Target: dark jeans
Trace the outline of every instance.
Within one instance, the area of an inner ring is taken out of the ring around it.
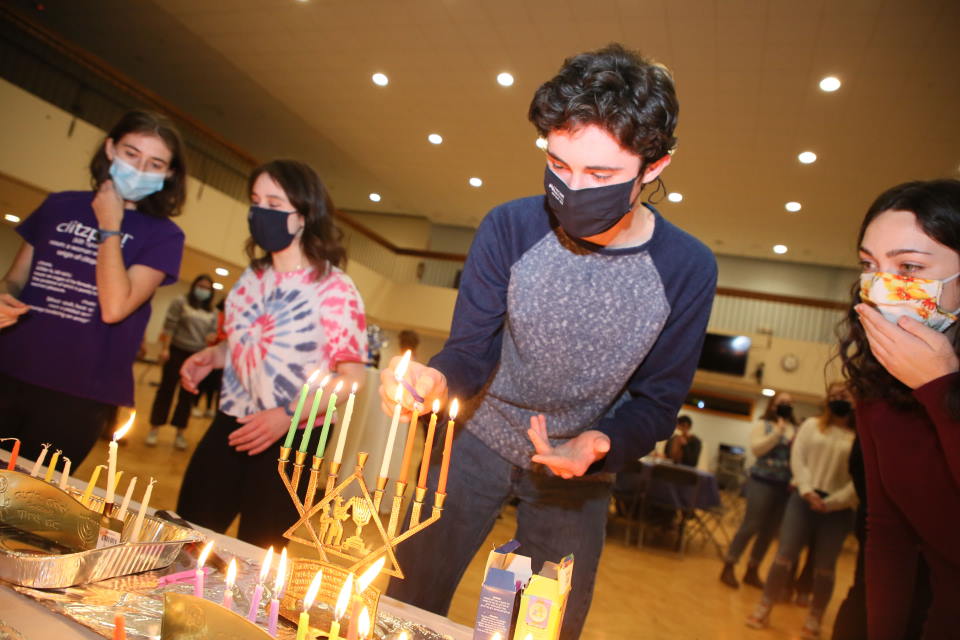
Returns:
[[[447,489],[448,494],[442,519],[399,545],[397,557],[406,579],[392,579],[388,592],[389,596],[442,615],[447,614],[454,592],[467,567],[491,530],[503,506],[514,499],[518,501],[516,539],[522,544],[517,552],[532,557],[534,571],[539,572],[545,560],[555,562],[570,553],[574,553],[574,574],[560,636],[561,640],[577,640],[590,606],[597,567],[604,541],[606,521],[611,492],[611,483],[598,480],[567,480],[513,466],[465,429],[455,437]],[[427,486],[435,487],[439,473],[440,451],[443,439],[438,433]]]
[[[222,382],[223,369],[213,369],[198,385],[199,396],[197,400],[197,406],[200,407],[200,399],[205,399],[205,408],[207,411],[218,408],[219,402],[219,394]]]
[[[241,426],[235,418],[218,411],[210,426],[194,452],[185,474],[176,509],[183,518],[219,532],[224,532],[236,516],[240,516],[238,538],[255,545],[265,548],[271,545],[278,549],[288,544],[282,533],[296,522],[299,516],[277,472],[277,460],[279,456],[279,443],[254,456],[238,451],[229,445],[227,439],[230,433]]]
[[[21,440],[20,454],[29,459],[35,460],[39,456],[43,442],[52,444],[47,461],[56,449],[60,449],[63,456],[70,458],[73,470],[79,466],[94,446],[102,431],[116,427],[117,406],[104,403],[33,385],[5,375],[0,375],[0,437],[15,437]]]
[[[725,556],[725,562],[732,564],[737,563],[750,540],[754,539],[748,566],[755,568],[761,563],[781,522],[786,504],[790,494],[786,484],[765,482],[751,477],[746,487],[746,509],[743,520],[735,535]]]
[[[845,539],[853,525],[853,509],[847,509],[824,513],[814,511],[804,499],[794,492],[790,495],[781,527],[779,545],[775,559],[767,577],[763,597],[764,601],[770,603],[778,601],[791,580],[793,571],[800,553],[812,538],[814,551],[813,564],[814,571],[811,610],[811,616],[821,617],[832,595],[835,579],[835,565]]]
[[[167,423],[174,394],[177,394],[177,403],[170,423],[178,429],[186,429],[191,410],[197,401],[198,397],[182,388],[180,384],[180,370],[185,360],[195,353],[171,345],[169,358],[162,368],[162,378],[152,406],[150,422],[153,427],[158,427]]]

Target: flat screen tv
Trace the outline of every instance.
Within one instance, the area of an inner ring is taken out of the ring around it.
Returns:
[[[735,336],[707,333],[698,365],[698,369],[738,376],[743,376],[746,372],[748,354],[751,344],[751,339],[747,336]]]

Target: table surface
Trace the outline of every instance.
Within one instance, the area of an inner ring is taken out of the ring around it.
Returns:
[[[11,589],[9,585],[0,581],[0,632],[3,625],[8,625],[27,639],[54,638],[58,640],[98,639],[103,637],[70,619],[52,612],[36,601]],[[385,596],[380,597],[379,608],[396,616],[425,626],[438,633],[447,635],[455,640],[472,640],[472,630],[443,617],[406,604]],[[243,557],[255,561],[262,559],[264,550],[242,541],[197,526],[196,528],[215,541],[218,550],[226,550],[229,554]],[[0,449],[0,460],[5,468],[10,453]],[[70,485],[81,489],[85,488],[85,483],[71,477]],[[18,466],[32,466],[32,461],[21,456],[18,460]],[[101,496],[104,490],[97,488],[95,492]],[[148,507],[148,512],[152,514],[155,510]],[[130,509],[135,509],[132,500]]]

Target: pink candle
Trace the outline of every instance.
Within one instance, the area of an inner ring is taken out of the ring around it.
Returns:
[[[203,566],[213,547],[213,541],[209,541],[204,547],[198,559],[197,567],[195,571],[194,596],[200,598],[204,598],[204,581],[205,575]]]
[[[276,637],[277,633],[277,626],[279,610],[279,602],[284,584],[287,560],[287,551],[285,547],[281,553],[275,578],[273,590],[268,617],[268,631],[272,636]]]
[[[256,622],[260,602],[263,592],[263,584],[269,571],[272,562],[273,552],[273,547],[271,546],[266,553],[260,571],[258,583],[255,588],[254,594],[251,600],[250,606],[247,617],[250,622]]]

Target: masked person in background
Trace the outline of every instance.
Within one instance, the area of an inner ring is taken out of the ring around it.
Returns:
[[[261,547],[286,545],[282,534],[299,516],[276,472],[279,440],[286,434],[303,384],[315,370],[332,374],[320,406],[326,409],[329,393],[340,380],[348,390],[352,384],[362,385],[365,376],[366,326],[363,303],[351,279],[340,268],[346,257],[332,219],[334,207],[320,178],[309,166],[293,160],[275,160],[254,170],[248,182],[251,204],[247,219],[251,234],[246,247],[251,262],[226,298],[224,325],[225,340],[188,358],[181,369],[182,385],[195,394],[199,384],[214,368],[224,369],[219,411],[194,452],[184,477],[176,511],[184,518],[223,533],[239,514],[239,538]],[[341,404],[349,394],[340,393]]]
[[[89,164],[93,190],[52,193],[16,230],[24,239],[0,285],[0,434],[21,438],[23,455],[34,458],[46,441],[79,466],[104,429],[113,430],[118,406],[134,406],[133,365],[151,312],[150,301],[157,287],[177,282],[185,235],[170,218],[179,214],[185,199],[186,172],[182,141],[170,121],[157,114],[134,110],[124,115],[108,134]]]
[[[657,178],[670,162],[679,105],[669,71],[617,45],[567,59],[557,76],[537,89],[528,116],[546,142],[543,195],[508,202],[492,210],[480,225],[465,264],[448,342],[426,367],[414,362],[406,375],[429,407],[433,399],[470,398],[476,409],[454,441],[444,518],[399,546],[398,555],[407,579],[391,582],[389,595],[437,613],[446,613],[457,584],[505,505],[516,498],[519,552],[532,557],[535,569],[574,553],[574,574],[560,638],[577,639],[588,612],[604,537],[613,473],[651,451],[657,441],[668,439],[695,372],[714,295],[717,271],[714,257],[704,245],[639,200],[644,186]],[[385,408],[390,409],[395,388],[394,363],[381,376]],[[428,486],[436,487],[441,456],[435,448]],[[625,392],[630,396],[608,417],[604,416]]]
[[[863,274],[847,318],[840,356],[857,400],[858,425],[865,469],[867,501],[865,572],[868,636],[871,640],[900,640],[908,635],[920,555],[928,567],[932,598],[922,636],[925,640],[956,638],[960,624],[960,546],[956,541],[960,523],[960,379],[957,354],[960,343],[956,321],[960,305],[960,180],[903,183],[879,195],[866,213],[857,240]]]
[[[167,423],[174,394],[178,396],[171,423],[178,430],[173,445],[180,450],[186,449],[188,444],[183,433],[187,426],[192,407],[197,403],[197,396],[181,389],[180,380],[180,369],[187,358],[206,347],[210,338],[215,334],[217,318],[211,306],[213,279],[207,275],[199,275],[193,281],[188,292],[176,298],[170,303],[159,339],[161,346],[160,360],[163,364],[161,380],[153,404],[150,417],[151,428],[144,442],[149,446],[156,446],[159,434],[159,427]]]

